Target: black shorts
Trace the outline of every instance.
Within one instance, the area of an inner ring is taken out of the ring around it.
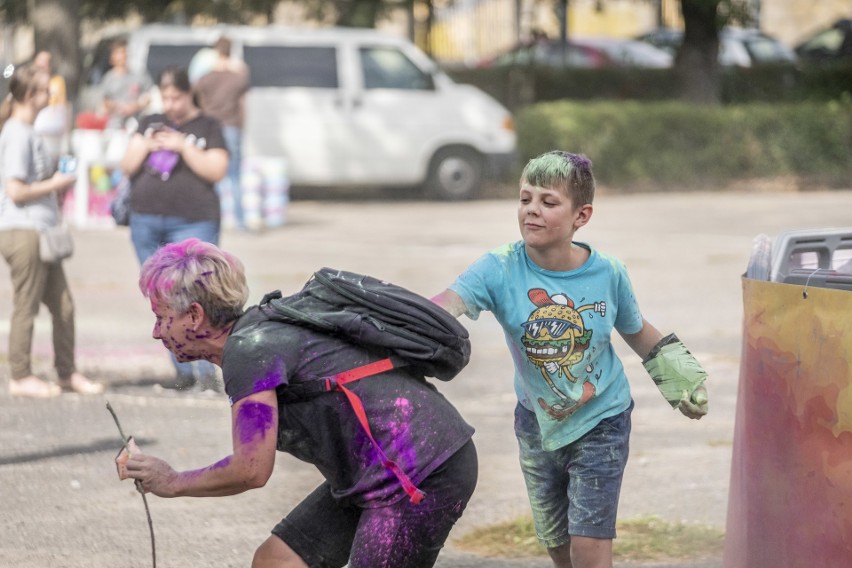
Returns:
[[[348,564],[350,568],[375,568],[379,566],[390,568],[427,568],[433,566],[452,527],[461,516],[476,485],[478,466],[476,451],[472,439],[418,485],[427,497],[418,505],[404,498],[388,506],[379,508],[363,508],[341,505],[333,498],[328,483],[323,483],[290,512],[272,531],[297,553],[310,568],[340,568]]]

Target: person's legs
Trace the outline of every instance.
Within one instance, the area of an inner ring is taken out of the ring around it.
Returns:
[[[197,238],[203,241],[218,245],[220,236],[220,225],[218,221],[189,221],[175,217],[166,217],[165,222],[165,242],[172,243],[180,242],[190,238]],[[205,360],[189,362],[178,362],[172,353],[172,361],[178,376],[178,386],[183,385],[197,385],[200,389],[222,391],[223,387],[219,381],[215,365]]]
[[[242,131],[239,127],[231,126],[223,126],[222,130],[225,142],[229,155],[229,163],[226,178],[223,182],[228,186],[232,200],[233,214],[236,224],[239,229],[246,229],[245,221],[242,203],[241,178],[241,145]]]
[[[621,414],[601,421],[594,429],[572,444],[553,452],[546,452],[541,447],[540,435],[534,414],[519,405],[516,411],[515,428],[519,443],[522,469],[526,481],[538,537],[547,548],[555,566],[559,568],[610,568],[612,564],[612,540],[615,536],[615,526],[620,488],[629,448],[631,403],[630,408]]]
[[[312,492],[272,529],[271,544],[268,539],[254,555],[258,567],[275,566],[272,562],[276,560],[281,562],[290,557],[290,552],[296,555],[306,566],[326,568],[341,568],[347,564],[361,512],[358,508],[340,505],[332,496],[329,484],[325,482]],[[286,546],[280,546],[272,539],[277,539]]]
[[[45,382],[32,374],[31,357],[34,323],[44,290],[49,265],[42,263],[39,257],[39,239],[38,232],[34,230],[0,230],[0,252],[8,264],[13,287],[13,306],[10,322],[8,356],[11,373],[10,392],[15,396],[48,397],[59,395],[60,389],[55,385]]]
[[[54,362],[57,373],[60,378],[68,378],[76,371],[74,354],[75,340],[74,306],[64,273],[62,263],[54,263],[47,265],[45,286],[42,300],[50,312],[52,319],[52,332],[55,361]]]
[[[178,217],[132,213],[130,220],[131,239],[139,261],[141,265],[163,244],[177,242],[193,237],[215,244],[219,242],[219,221],[206,221],[194,222]],[[177,379],[173,387],[178,388],[188,388],[198,383],[203,388],[219,389],[215,365],[206,361],[179,363],[170,352],[171,359],[177,374]]]
[[[165,218],[161,216],[138,213],[132,213],[130,217],[130,236],[140,265],[144,263],[159,247],[166,243]]]
[[[540,431],[535,414],[518,403],[515,410],[514,428],[519,447],[519,459],[527,490],[537,537],[542,544],[550,551],[556,566],[570,566],[570,555],[564,554],[564,549],[568,549],[570,542],[568,522],[568,501],[566,497],[568,488],[568,480],[567,475],[560,463],[563,451],[547,452],[542,447]],[[568,556],[568,564],[561,560],[557,564],[557,559]]]
[[[13,379],[20,379],[32,374],[31,363],[31,350],[35,316],[37,315],[47,275],[47,265],[39,260],[39,238],[36,230],[8,230],[0,232],[0,250],[9,267],[13,291],[13,307],[11,316],[9,338],[9,361]]]
[[[203,241],[218,245],[220,236],[220,225],[218,221],[188,221],[184,219],[173,217],[167,217],[165,223],[165,242],[172,243],[180,242],[189,238],[197,238]],[[172,360],[178,376],[178,385],[196,385],[202,389],[223,390],[217,375],[216,366],[208,361],[202,360],[183,363],[176,360],[172,354]]]
[[[279,537],[272,535],[256,550],[251,566],[253,568],[309,568],[307,564],[284,542]]]
[[[210,220],[204,221],[188,221],[184,219],[170,217],[166,219],[166,229],[165,242],[172,243],[177,243],[190,238],[197,238],[203,241],[218,245],[220,238],[220,224],[218,220],[214,221]]]
[[[474,442],[470,441],[418,485],[427,495],[420,504],[412,504],[407,497],[385,507],[361,508],[342,505],[333,498],[328,483],[321,485],[272,530],[273,536],[258,549],[253,567],[288,566],[285,562],[293,552],[304,563],[291,565],[325,568],[374,568],[381,565],[390,568],[424,568],[433,566],[438,554],[455,522],[460,518],[475,487],[478,467]]]
[[[378,565],[390,568],[429,568],[433,566],[453,526],[462,515],[475,488],[478,469],[477,455],[473,442],[470,441],[418,485],[427,496],[420,504],[413,504],[407,497],[387,507],[367,508],[362,511],[349,560],[349,568],[373,568]]]

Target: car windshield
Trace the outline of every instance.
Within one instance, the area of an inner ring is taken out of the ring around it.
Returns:
[[[773,39],[763,36],[757,36],[746,41],[746,46],[754,62],[759,63],[767,63],[793,61],[795,57],[792,51]]]
[[[843,43],[844,37],[843,33],[839,28],[834,28],[822,32],[806,42],[803,47],[806,50],[824,50],[830,53],[838,53]]]

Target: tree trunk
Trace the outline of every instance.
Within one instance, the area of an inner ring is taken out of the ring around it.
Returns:
[[[65,77],[69,100],[73,101],[78,89],[80,71],[79,24],[80,0],[30,0],[30,16],[34,31],[34,45],[36,53],[43,50],[51,52],[54,72]]]
[[[681,0],[681,6],[684,23],[684,41],[676,57],[675,66],[680,92],[680,97],[684,100],[700,104],[719,104],[721,97],[721,79],[718,61],[719,38],[718,7],[721,0]]]

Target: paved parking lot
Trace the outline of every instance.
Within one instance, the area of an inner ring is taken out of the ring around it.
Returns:
[[[77,308],[78,364],[82,371],[109,385],[106,394],[89,398],[68,394],[47,402],[0,397],[0,564],[25,568],[150,567],[150,546],[143,506],[131,483],[118,483],[112,464],[119,438],[104,402],[109,401],[141,446],[186,469],[207,465],[229,453],[229,410],[225,398],[208,393],[178,393],[155,386],[169,376],[170,364],[159,343],[149,339],[152,319],[145,301],[135,290],[137,267],[126,229],[76,230],[77,253],[66,265]],[[689,421],[667,407],[635,357],[620,343],[636,401],[631,455],[621,499],[621,518],[656,515],[665,519],[724,527],[725,521],[742,319],[740,284],[754,235],[798,228],[849,225],[852,191],[805,193],[685,193],[599,196],[592,221],[577,237],[626,261],[646,317],[664,332],[676,331],[710,371],[711,414],[699,422]],[[255,302],[268,290],[296,291],[317,267],[328,266],[373,274],[432,296],[484,251],[518,237],[513,200],[491,200],[455,204],[409,201],[365,202],[305,201],[291,203],[288,226],[259,235],[225,233],[222,245],[244,260]],[[149,499],[156,533],[159,566],[248,566],[253,551],[277,520],[319,481],[318,473],[283,454],[266,488],[224,499]],[[456,381],[438,385],[476,428],[481,471],[478,489],[454,535],[527,513],[526,496],[516,462],[511,413],[514,405],[509,360],[498,324],[488,314],[475,322],[466,321],[474,340],[471,364]],[[489,560],[463,553],[451,542],[439,566],[496,568],[549,566],[545,560]],[[5,264],[0,270],[0,386],[6,387],[5,357],[11,293]],[[37,323],[35,350],[38,373],[51,374],[50,321],[42,313]],[[719,558],[678,563],[682,567],[719,568]]]

